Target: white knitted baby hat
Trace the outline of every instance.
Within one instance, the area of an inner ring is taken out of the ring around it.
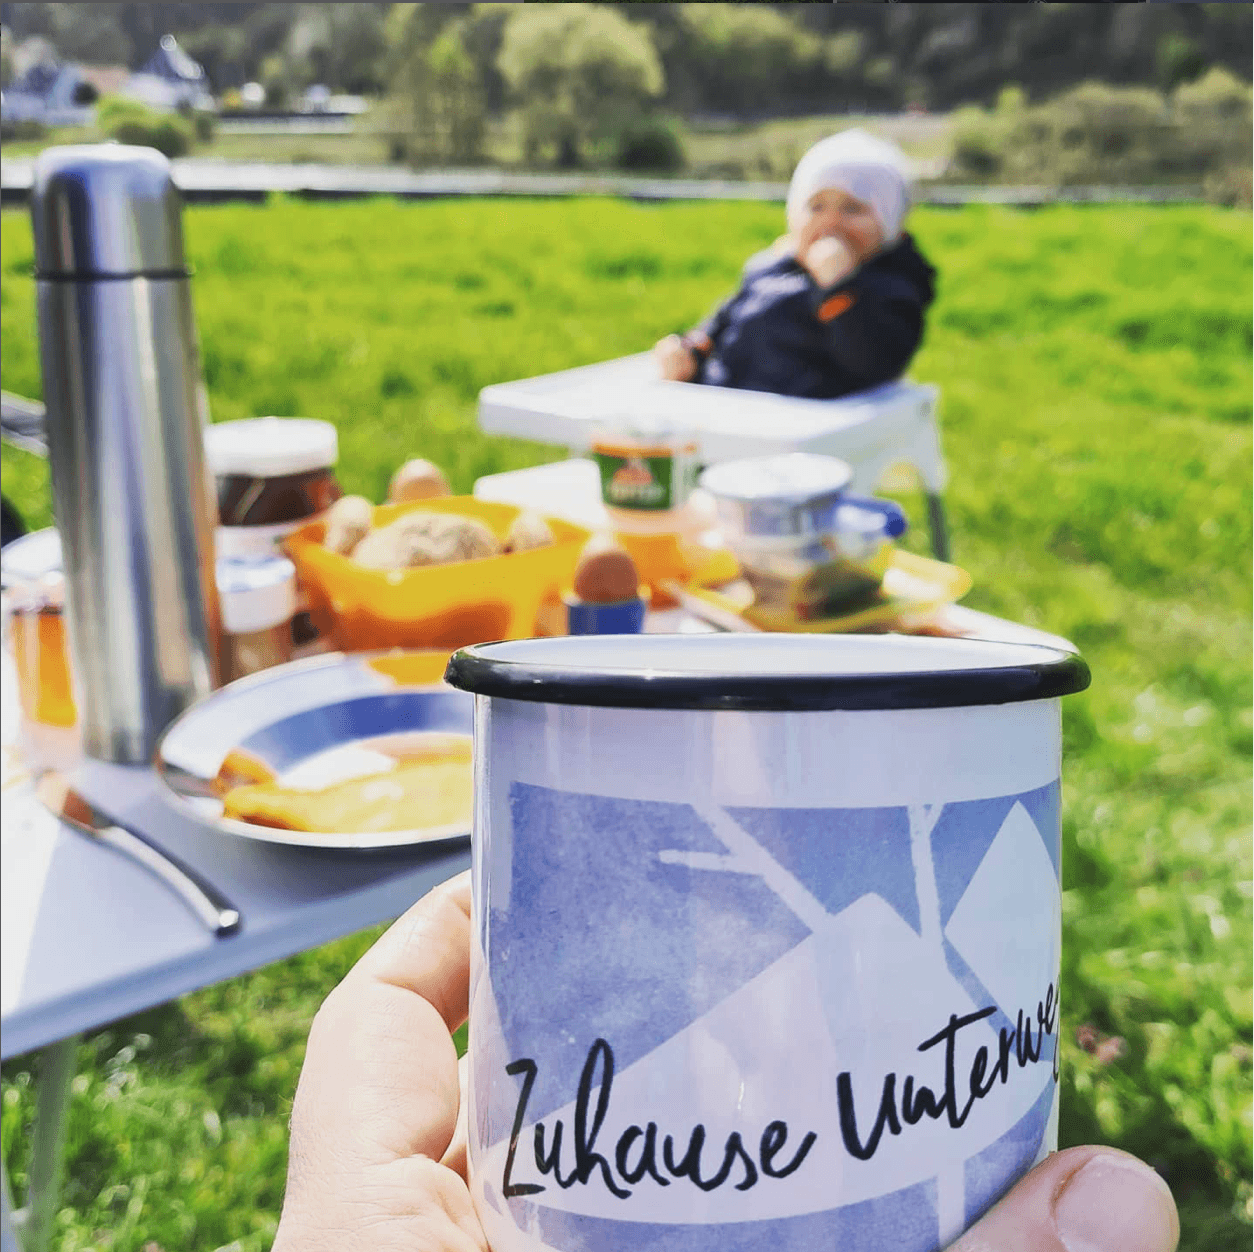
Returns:
[[[789,230],[796,231],[809,199],[819,190],[840,189],[871,206],[883,230],[886,244],[898,238],[910,200],[910,176],[908,163],[903,153],[893,144],[875,137],[859,129],[851,129],[820,140],[803,155],[793,173],[787,196],[787,214]]]

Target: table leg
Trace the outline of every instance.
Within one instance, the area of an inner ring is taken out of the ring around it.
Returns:
[[[26,1252],[45,1252],[49,1245],[60,1192],[65,1134],[65,1119],[78,1052],[79,1036],[72,1036],[49,1046],[43,1050],[34,1124],[27,1204],[22,1225],[22,1245]]]
[[[3,1207],[0,1213],[0,1252],[21,1252],[17,1231],[18,1227],[17,1218],[14,1208],[8,1179],[7,1168],[0,1168],[0,1181],[3,1185],[2,1192]]]
[[[928,492],[926,496],[931,540],[933,552],[936,559],[945,562],[949,562],[949,541],[942,497],[937,493]]]

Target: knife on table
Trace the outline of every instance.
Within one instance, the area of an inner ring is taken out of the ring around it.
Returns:
[[[687,612],[721,631],[729,633],[759,633],[761,629],[730,608],[725,608],[691,592],[688,588],[676,581],[662,581],[661,588],[669,595]]]
[[[159,849],[136,831],[117,822],[92,804],[55,771],[46,771],[39,779],[36,792],[42,804],[57,817],[89,837],[112,848],[140,864],[166,883],[213,933],[220,935],[238,930],[242,920],[240,913],[223,895],[170,854]]]

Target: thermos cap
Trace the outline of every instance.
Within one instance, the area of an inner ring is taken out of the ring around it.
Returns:
[[[181,200],[167,158],[154,149],[110,143],[49,147],[35,159],[31,203],[37,277],[48,279],[75,279],[183,276],[186,272],[181,221]]]

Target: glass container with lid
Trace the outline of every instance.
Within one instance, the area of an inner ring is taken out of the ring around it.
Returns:
[[[217,555],[263,555],[274,550],[285,536],[327,510],[342,494],[334,469],[338,456],[337,430],[330,422],[299,418],[262,417],[214,424],[205,433],[207,460],[216,480],[219,519]]]
[[[68,767],[81,753],[81,726],[66,625],[66,585],[60,536],[54,527],[26,534],[4,547],[0,568],[3,584],[3,619],[4,647],[12,659],[16,702],[11,711],[18,715],[14,744],[23,770],[37,770],[45,766]],[[4,767],[8,779],[9,757]]]
[[[276,555],[259,556],[224,556],[218,558],[216,569],[222,616],[222,671],[224,682],[291,660],[293,647],[291,625],[297,606],[295,567],[287,558]]]
[[[892,541],[908,528],[903,511],[892,501],[853,495],[846,490],[854,477],[850,466],[837,458],[812,453],[792,453],[727,462],[704,471],[700,485],[711,494],[725,541],[736,556],[759,604],[789,609],[802,619],[822,616],[878,589],[892,560]]]

